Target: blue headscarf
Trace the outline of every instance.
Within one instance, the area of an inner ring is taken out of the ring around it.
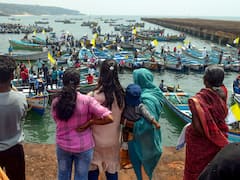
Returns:
[[[145,171],[150,180],[152,177],[152,173],[160,158],[162,153],[161,136],[161,130],[156,128],[146,120],[142,117],[139,121],[135,122],[133,130],[134,135],[134,139],[131,141],[129,141],[129,152],[132,164],[135,172],[137,176],[138,180],[142,180],[141,171],[141,165],[143,165]],[[159,88],[153,84],[153,74],[148,70],[144,68],[139,68],[141,69],[134,70],[133,75],[134,83],[139,85],[142,89],[141,100],[148,110],[154,117],[158,122],[162,111],[163,105],[163,95]]]

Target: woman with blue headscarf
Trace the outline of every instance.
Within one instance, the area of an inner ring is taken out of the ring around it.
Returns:
[[[153,171],[157,164],[160,158],[162,153],[161,136],[161,130],[155,128],[149,123],[145,119],[141,118],[141,119],[134,123],[133,132],[134,136],[133,140],[129,141],[128,144],[129,153],[132,164],[138,180],[142,180],[141,167],[142,165],[146,173],[151,180]],[[159,88],[153,84],[153,74],[148,70],[144,68],[141,68],[133,71],[133,77],[134,83],[139,85],[142,89],[141,98],[142,103],[144,104],[152,116],[158,121],[159,120],[163,105],[163,95]]]

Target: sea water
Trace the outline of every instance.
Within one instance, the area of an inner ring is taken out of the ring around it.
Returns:
[[[77,38],[79,38],[87,34],[90,40],[93,36],[89,27],[83,27],[79,25],[84,21],[97,21],[101,27],[103,33],[115,33],[113,28],[99,20],[100,18],[107,19],[114,19],[119,18],[116,24],[128,24],[127,19],[134,19],[139,23],[141,17],[111,16],[57,16],[59,17],[51,16],[20,16],[21,21],[14,22],[8,19],[8,17],[0,17],[0,22],[26,24],[24,25],[32,24],[36,21],[41,20],[43,17],[48,18],[49,24],[43,26],[51,26],[59,36],[63,31],[71,33]],[[51,117],[49,106],[43,116],[40,116],[30,111],[27,115],[24,125],[25,139],[26,142],[43,143],[55,143],[55,123]],[[180,73],[166,70],[161,72],[153,72],[154,76],[154,82],[158,87],[162,78],[166,84],[175,86],[179,85],[181,89],[190,94],[193,95],[204,87],[202,78],[204,73],[188,72],[190,73]],[[169,109],[165,106],[160,118],[163,145],[168,146],[172,146],[176,145],[177,139],[184,125],[184,123]],[[0,34],[0,52],[6,52],[9,46],[8,39],[21,39],[25,34]],[[206,47],[209,51],[212,44],[211,42],[194,37],[187,34],[187,39],[198,48]],[[232,83],[238,73],[230,72],[226,72],[224,83],[229,91],[229,96],[231,95],[232,89]],[[120,81],[123,87],[125,87],[130,83],[132,83],[132,72],[125,70],[123,73],[119,74]],[[154,25],[153,24],[145,23],[145,29],[164,28],[166,34],[180,34],[181,32]],[[70,19],[73,18],[83,18],[82,21],[75,21],[75,24],[66,24],[54,22],[57,19]],[[170,48],[183,46],[182,42],[171,43],[166,42],[162,43],[159,42],[158,47],[159,51],[161,46],[169,46]],[[46,34],[38,34],[38,36],[46,37]],[[19,53],[24,53],[20,51]]]

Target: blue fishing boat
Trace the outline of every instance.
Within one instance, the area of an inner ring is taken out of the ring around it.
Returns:
[[[44,113],[47,107],[48,103],[48,94],[45,90],[44,92],[40,94],[36,94],[31,92],[29,92],[29,90],[28,86],[19,86],[17,87],[16,87],[19,91],[23,93],[26,97],[29,108],[29,110],[33,111],[42,116]]]
[[[45,93],[41,95],[26,95],[28,104],[32,111],[33,111],[39,114],[39,115],[43,115],[48,104],[48,93]]]
[[[166,61],[165,64],[165,65],[167,69],[170,69],[178,71],[185,71],[189,70],[196,71],[202,71],[204,68],[204,64],[202,63],[198,60],[192,57],[185,56],[184,54],[170,53],[165,54],[165,56]]]
[[[47,60],[48,58],[48,52],[33,52],[35,53],[31,53],[17,54],[16,53],[9,55],[11,54],[5,53],[0,53],[0,57],[7,57],[11,58],[15,60],[24,61],[36,61],[40,59],[43,60]]]
[[[191,112],[188,105],[188,100],[190,96],[188,93],[182,92],[163,92],[164,97],[165,101],[165,102],[169,108],[175,112],[177,116],[181,118],[185,123],[190,123],[192,121]]]
[[[44,45],[36,44],[23,41],[19,40],[9,40],[10,45],[14,48],[13,49],[25,50],[36,51],[42,51],[43,47],[44,47]]]
[[[165,92],[163,93],[166,105],[173,111],[174,111],[179,118],[183,120],[184,123],[191,123],[192,119],[192,115],[188,105],[189,94],[184,92]],[[229,125],[228,140],[231,142],[240,142],[240,118],[234,121],[235,122],[230,122],[230,120],[227,120],[231,117],[233,117],[230,113],[231,111],[237,113],[236,117],[240,117],[240,110],[239,106],[240,106],[238,103],[230,106],[229,111],[228,118],[227,116],[226,121]]]
[[[86,62],[90,59],[95,59],[92,53],[88,48],[84,47],[82,47],[79,51],[78,57],[81,62]]]
[[[111,51],[105,50],[101,50],[97,48],[93,47],[91,50],[92,53],[94,58],[100,63],[105,60],[110,59],[114,58],[113,57],[111,53],[109,52]]]

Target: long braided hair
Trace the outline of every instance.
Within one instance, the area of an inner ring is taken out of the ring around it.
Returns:
[[[63,85],[64,85],[62,89],[57,95],[58,99],[59,97],[58,101],[53,108],[57,109],[56,110],[56,113],[58,118],[63,121],[68,121],[69,117],[70,119],[75,109],[76,103],[77,94],[77,90],[76,90],[80,82],[80,76],[79,71],[74,68],[69,68],[64,72],[63,77]]]
[[[96,88],[94,89],[99,90],[99,93],[103,92],[106,98],[106,100],[104,104],[103,105],[109,109],[111,110],[111,107],[114,100],[114,96],[116,97],[118,106],[121,108],[124,106],[124,99],[125,95],[124,90],[119,81],[118,74],[118,68],[117,64],[115,60],[106,60],[102,62],[100,70],[100,75],[98,80],[98,84]]]

